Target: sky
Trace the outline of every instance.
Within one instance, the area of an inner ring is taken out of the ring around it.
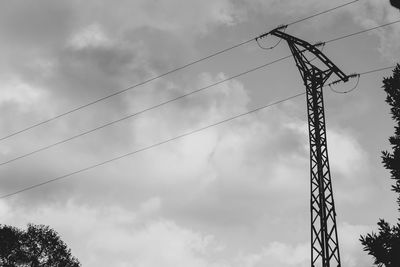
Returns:
[[[0,223],[24,228],[28,223],[45,224],[56,230],[84,266],[185,267],[211,267],[310,266],[309,157],[306,104],[303,96],[197,133],[37,188],[0,200]],[[276,27],[344,3],[340,1],[215,0],[54,1],[50,0],[30,1],[14,0],[0,3],[1,60],[0,65],[0,137],[6,135],[190,62],[259,35]],[[0,194],[4,195],[171,138],[304,91],[304,86],[293,59],[288,59],[251,73],[36,154],[0,166]],[[393,223],[398,215],[388,171],[381,165],[381,150],[391,149],[387,140],[394,130],[381,80],[390,75],[391,70],[361,76],[357,89],[348,94],[337,94],[326,88],[324,92],[329,155],[335,200],[342,265],[349,267],[371,266],[373,260],[363,250],[358,237],[377,229],[378,217]],[[290,54],[287,44],[283,42],[273,50],[262,50],[254,41],[222,54],[25,132],[0,141],[0,158],[3,162],[231,76]],[[389,5],[389,1],[361,0],[351,5],[288,27],[286,32],[312,43],[331,39],[399,19],[400,13]],[[323,51],[345,73],[361,72],[394,65],[400,58],[400,23],[328,44]],[[277,39],[269,37],[260,42],[265,47],[275,44]],[[349,90],[356,81],[334,87],[340,91]]]

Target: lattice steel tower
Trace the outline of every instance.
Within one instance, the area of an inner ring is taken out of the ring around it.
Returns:
[[[328,78],[333,74],[337,75],[341,81],[346,82],[350,78],[337,67],[314,45],[285,33],[280,30],[284,27],[281,27],[259,37],[260,39],[270,34],[287,41],[303,80],[306,90],[310,151],[311,187],[311,262],[311,267],[341,267],[340,258],[339,247],[336,223],[336,216],[328,157],[323,96],[323,87]],[[310,62],[315,59],[309,60],[306,56],[310,54],[319,61],[319,65],[323,65],[324,71]]]

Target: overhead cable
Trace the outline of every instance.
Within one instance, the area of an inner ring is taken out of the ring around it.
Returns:
[[[281,103],[300,96],[306,94],[303,92],[274,102],[251,110],[237,115],[214,123],[191,131],[185,133],[162,141],[142,148],[104,161],[98,163],[78,170],[55,178],[49,179],[43,182],[29,186],[11,193],[0,196],[0,199],[6,198],[47,184],[72,176],[72,175],[80,173],[121,159],[156,147],[173,141],[179,139],[183,138],[219,125],[239,118],[244,116]]]
[[[380,25],[360,31],[353,33],[349,34],[336,38],[326,41],[326,43],[328,43],[336,41],[350,37],[364,33],[384,27],[395,24],[400,22],[400,18],[399,20],[394,21]]]
[[[32,129],[48,123],[55,120],[98,103],[115,96],[119,95],[128,91],[146,84],[166,76],[173,73],[184,69],[188,67],[229,51],[249,43],[258,39],[256,38],[252,38],[245,41],[239,43],[230,47],[220,50],[214,53],[204,57],[181,66],[166,72],[162,74],[158,75],[136,84],[110,94],[99,98],[85,104],[76,107],[44,120],[27,127],[21,129],[12,133],[6,135],[2,137],[0,137],[0,141],[4,140]],[[286,25],[288,26],[296,24],[301,22],[332,11],[341,8],[359,1],[360,0],[356,0],[332,8],[312,15],[292,22]]]
[[[121,118],[107,123],[81,133],[54,143],[40,148],[31,152],[22,155],[8,160],[0,163],[0,166],[7,164],[12,162],[29,156],[37,153],[51,148],[67,142],[80,137],[104,128],[137,116],[148,111],[153,110],[160,107],[176,101],[178,100],[200,92],[231,80],[250,73],[286,59],[292,57],[290,54],[289,56],[283,57],[276,60],[248,70],[214,83],[179,96],[165,101],[155,105],[139,111],[128,115]]]
[[[62,144],[80,137],[104,128],[137,116],[146,112],[160,107],[197,93],[201,92],[218,85],[239,77],[264,68],[271,65],[287,59],[292,57],[292,55],[288,55],[283,57],[248,70],[232,76],[217,82],[195,90],[190,92],[171,99],[165,101],[150,107],[144,109],[116,120],[109,122],[94,128],[80,133],[73,136],[40,148],[2,162],[1,161],[0,166],[8,164],[15,161],[29,156],[51,148]],[[350,34],[338,38],[332,39],[326,42],[319,42],[315,45],[320,45],[340,40],[354,36],[358,34],[367,32],[378,28],[387,26],[396,23],[400,22],[400,21],[382,25]]]
[[[392,66],[381,68],[375,69],[368,71],[359,73],[355,73],[348,76],[348,78],[357,78],[357,81],[354,87],[348,90],[344,91],[339,91],[335,89],[333,89],[332,85],[336,85],[337,84],[342,83],[342,80],[337,80],[330,83],[325,86],[329,86],[331,90],[332,91],[339,94],[345,94],[354,91],[358,86],[360,81],[360,77],[364,75],[382,71],[384,70],[393,69],[397,66],[394,65]]]
[[[337,6],[321,12],[314,14],[315,15],[308,16],[304,18],[296,20],[286,25],[289,26],[290,26],[298,23],[315,17],[320,15],[328,13],[337,9],[343,8],[344,7],[355,3],[356,2],[361,1],[359,0],[356,0]]]
[[[360,80],[360,74],[353,74],[346,77],[351,78],[357,78],[357,81],[354,87],[350,89],[345,91],[338,91],[331,86],[340,82],[333,82],[329,84],[328,85],[331,91],[333,91],[335,93],[341,94],[345,94],[349,93],[353,91],[358,87]]]
[[[54,178],[48,179],[43,182],[28,186],[10,193],[5,194],[0,196],[0,200],[1,199],[7,198],[18,194],[27,191],[73,176],[73,175],[84,172],[121,159],[134,155],[139,153],[162,145],[197,133],[211,128],[234,120],[245,116],[262,110],[306,94],[303,92],[285,98],[248,111],[211,124],[179,135],[159,142],[139,149],[110,159],[106,160],[72,172]],[[390,66],[392,67],[387,67],[375,69],[359,73],[359,75],[366,75],[372,73],[389,69],[396,66]]]

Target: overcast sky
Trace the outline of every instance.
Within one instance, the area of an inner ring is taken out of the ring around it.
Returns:
[[[305,96],[302,96],[242,118],[35,189],[0,200],[0,223],[24,227],[28,222],[49,225],[58,232],[84,266],[193,267],[301,267],[310,265],[309,154]],[[275,27],[341,4],[346,1],[294,0],[209,0],[55,1],[51,0],[29,1],[14,0],[0,2],[0,52],[0,133],[1,137],[199,58],[254,37]],[[236,115],[306,90],[292,58],[252,73],[37,154],[0,166],[1,195],[60,176]],[[381,165],[380,151],[389,148],[387,137],[393,133],[393,124],[381,85],[382,77],[390,75],[391,70],[361,76],[358,88],[350,94],[336,94],[326,88],[325,95],[328,143],[343,267],[369,267],[373,260],[362,251],[358,236],[372,231],[379,217],[395,222],[396,215],[395,196],[390,190],[389,174]],[[283,42],[273,50],[263,50],[252,42],[234,50],[31,130],[0,142],[1,163],[5,161],[103,124],[289,54],[287,44]],[[399,19],[400,13],[383,0],[361,0],[356,3],[330,13],[290,26],[286,32],[313,43],[330,39]],[[393,65],[400,60],[400,25],[396,24],[379,30],[327,44],[323,52],[347,74]],[[338,85],[337,90],[345,90],[354,86],[354,79],[350,84]],[[273,45],[277,39],[270,38],[262,41],[264,46]]]

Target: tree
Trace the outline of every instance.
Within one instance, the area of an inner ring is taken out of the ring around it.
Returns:
[[[400,0],[390,0],[391,5],[399,9],[400,9]]]
[[[400,211],[400,67],[399,63],[393,71],[393,77],[384,78],[383,83],[383,87],[387,95],[386,101],[391,107],[391,115],[396,124],[395,129],[395,135],[390,137],[389,140],[392,148],[392,152],[384,151],[382,153],[382,160],[384,167],[390,171],[391,177],[395,182],[391,189],[398,194],[397,202],[399,206],[399,213]],[[391,227],[385,220],[380,219],[378,223],[378,233],[372,233],[365,236],[361,236],[360,240],[364,248],[364,250],[374,257],[374,264],[380,267],[400,267],[400,217],[397,224]]]
[[[34,267],[49,267],[53,266],[74,267],[80,266],[79,261],[71,255],[70,249],[68,249],[66,244],[62,241],[57,232],[47,226],[28,224],[26,231],[10,226],[4,225],[0,225],[0,266],[9,267],[23,267],[27,266]]]

